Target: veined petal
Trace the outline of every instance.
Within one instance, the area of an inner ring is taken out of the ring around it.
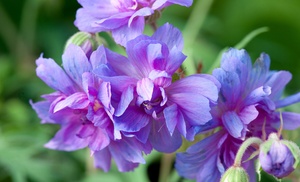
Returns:
[[[133,19],[129,26],[126,24],[125,24],[118,28],[112,30],[112,35],[115,41],[119,44],[126,47],[126,43],[130,40],[131,40],[142,34],[142,33],[144,29],[145,22],[144,17],[135,17],[137,18]]]
[[[85,93],[79,92],[77,92],[69,96],[65,99],[57,103],[53,111],[54,113],[63,109],[67,107],[74,109],[82,109],[86,108],[89,104],[90,102],[87,97]]]
[[[78,131],[81,129],[81,125],[80,123],[76,123],[72,122],[66,125],[62,125],[61,129],[57,132],[54,138],[52,139],[47,143],[44,146],[51,149],[68,151],[72,151],[84,148],[88,145],[88,141],[77,136]]]
[[[47,85],[54,89],[66,94],[71,94],[75,92],[76,90],[76,85],[72,81],[66,74],[61,67],[58,66],[53,59],[46,59],[41,57],[36,60],[36,62],[37,66],[36,71],[37,76],[43,80]]]
[[[166,120],[166,124],[169,132],[171,136],[173,136],[172,135],[177,124],[177,123],[181,122],[180,123],[184,121],[184,119],[182,115],[178,109],[176,104],[174,104],[170,106],[165,108],[163,112]]]
[[[224,96],[220,98],[228,105],[228,108],[232,108],[236,107],[236,104],[241,96],[242,92],[241,80],[239,78],[238,74],[234,72],[229,72],[224,70],[220,68],[218,68],[213,71],[213,74],[218,80],[221,84],[222,86],[220,91],[222,96]]]
[[[244,108],[243,109],[242,111],[238,113],[238,115],[242,122],[247,125],[248,124],[255,119],[256,119],[259,113],[255,106],[256,105],[251,105],[249,106],[248,106]]]
[[[111,156],[110,152],[108,148],[106,148],[102,149],[103,150],[93,152],[94,160],[94,164],[96,168],[101,168],[104,172],[108,172],[111,166]]]
[[[89,148],[93,151],[99,151],[103,149],[108,146],[110,142],[110,138],[108,136],[106,131],[104,130],[106,129],[97,128],[93,134],[90,139],[89,146]]]
[[[169,50],[172,50],[174,47],[178,49],[178,51],[182,51],[183,47],[183,38],[181,33],[179,29],[175,28],[175,27],[168,23],[165,24],[159,28],[157,30],[152,36],[155,40],[158,40],[163,42],[168,45]],[[175,37],[177,38],[174,38]]]
[[[243,81],[248,80],[252,68],[252,64],[251,59],[247,52],[244,49],[240,50],[232,48],[223,54],[221,61],[221,68],[228,72],[236,73],[238,76],[240,81],[241,88],[245,88],[244,86],[248,83]]]
[[[250,79],[248,84],[247,82],[247,90],[252,90],[256,88],[258,86],[264,85],[265,82],[267,78],[270,66],[270,59],[268,55],[264,53],[262,53],[258,59],[255,62],[251,71],[251,75],[249,79]]]
[[[150,120],[150,116],[146,114],[143,110],[137,107],[133,106],[129,106],[126,110],[120,117],[116,117],[114,118],[115,122],[115,126],[117,130],[119,130],[129,132],[137,132],[148,124]]]
[[[224,140],[223,138],[227,136],[223,130],[222,130],[204,139],[188,148],[186,152],[182,153],[177,153],[176,158],[175,167],[180,175],[186,178],[191,179],[197,179],[201,181],[218,181],[221,175],[218,169],[217,163],[218,159],[218,155],[221,149],[217,146],[223,144]]]
[[[63,66],[67,74],[79,85],[83,84],[82,83],[82,75],[84,72],[88,72],[92,70],[92,67],[86,55],[82,49],[78,46],[71,44],[66,48],[66,49],[62,57],[63,62]]]
[[[125,111],[133,99],[134,98],[133,94],[134,90],[133,91],[133,86],[130,85],[124,92],[122,92],[121,98],[117,109],[115,113],[116,116],[121,116]]]
[[[242,132],[244,128],[244,124],[243,123],[239,117],[236,112],[231,111],[227,111],[229,112],[224,113],[222,117],[222,121],[224,126],[227,130],[229,134],[235,138],[236,138],[245,137],[241,135],[243,134]]]
[[[279,71],[275,73],[268,79],[268,81],[264,83],[272,88],[272,92],[270,96],[269,97],[273,100],[277,100],[281,97],[282,93],[283,90],[287,83],[291,80],[292,76],[290,72],[286,71]]]
[[[265,99],[266,99],[266,97],[270,95],[272,92],[273,91],[271,87],[267,86],[263,86],[259,87],[255,89],[248,94],[247,99],[246,97],[243,105],[244,106],[255,104]]]
[[[175,129],[171,136],[170,133],[165,123],[160,121],[155,121],[151,122],[153,123],[150,134],[149,139],[154,149],[160,152],[170,153],[175,151],[181,146],[182,142],[181,136],[179,132],[176,130]]]

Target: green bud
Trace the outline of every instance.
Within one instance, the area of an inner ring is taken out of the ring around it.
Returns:
[[[66,43],[65,48],[66,49],[70,44],[74,44],[81,47],[82,49],[86,54],[86,55],[90,55],[93,51],[97,49],[97,47],[103,44],[106,44],[105,40],[98,36],[98,34],[93,34],[85,32],[78,32],[71,36]]]
[[[239,167],[233,166],[232,166],[226,170],[221,179],[220,182],[249,182],[249,177],[247,173],[244,168],[237,166]]]

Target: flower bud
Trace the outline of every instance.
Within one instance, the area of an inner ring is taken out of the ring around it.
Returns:
[[[94,50],[96,50],[99,45],[106,44],[105,40],[100,37],[96,34],[93,34],[85,32],[78,32],[71,36],[66,43],[65,48],[66,48],[71,44],[76,44],[74,45],[80,46],[87,56],[88,58]]]
[[[249,177],[247,173],[244,168],[237,166],[239,167],[233,166],[232,166],[226,170],[221,179],[220,182],[249,182]]]
[[[299,158],[299,149],[297,145],[291,142],[284,140],[279,140],[278,136],[274,133],[270,134],[270,135],[268,140],[260,145],[260,148],[259,159],[262,169],[266,172],[278,178],[282,178],[288,175],[296,168]]]

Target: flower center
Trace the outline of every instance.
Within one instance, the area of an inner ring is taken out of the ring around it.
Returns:
[[[163,107],[160,106],[160,104],[162,100],[161,98],[158,98],[152,101],[145,101],[142,103],[142,107],[143,106],[146,113],[150,115],[152,115],[153,112],[156,112],[157,114],[163,110]]]
[[[94,103],[93,109],[96,113],[99,109],[103,108],[103,107],[98,100],[95,100]]]

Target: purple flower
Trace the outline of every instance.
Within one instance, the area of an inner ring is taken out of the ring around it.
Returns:
[[[202,125],[208,122],[212,118],[210,112],[210,104],[216,103],[218,94],[218,82],[212,76],[206,75],[195,75],[172,82],[172,76],[186,58],[182,53],[183,41],[179,30],[167,24],[161,27],[150,37],[142,35],[128,42],[126,47],[128,58],[112,52],[102,47],[99,48],[90,58],[97,60],[102,59],[108,63],[98,67],[94,72],[100,77],[111,84],[113,92],[117,94],[112,96],[113,100],[118,100],[119,103],[114,114],[115,128],[129,135],[135,135],[141,142],[148,138],[155,149],[164,152],[172,152],[179,148],[181,144],[181,134],[189,140],[193,140],[195,133],[194,127],[198,125]]]
[[[280,108],[300,101],[300,95],[299,93],[283,99],[281,97],[284,88],[291,78],[291,74],[286,71],[269,71],[270,63],[269,55],[261,54],[252,67],[251,59],[245,50],[229,49],[223,56],[221,62],[221,68],[214,69],[213,76],[221,83],[221,87],[217,106],[212,108],[212,113],[213,119],[203,126],[199,126],[195,129],[198,133],[207,131],[218,127],[222,127],[222,132],[225,132],[223,140],[215,136],[221,135],[215,134],[206,139],[208,146],[218,145],[218,147],[205,148],[200,144],[204,141],[198,143],[186,152],[177,155],[176,167],[180,175],[201,181],[205,179],[209,181],[218,181],[222,173],[233,164],[236,152],[232,149],[227,149],[227,145],[239,148],[240,144],[247,138],[253,136],[262,137],[262,128],[264,121],[266,121],[265,128],[267,134],[276,130],[280,123],[279,114],[276,110]],[[284,124],[283,125],[285,129],[297,129],[300,125],[300,113],[282,112]],[[209,176],[207,172],[202,172],[207,167],[209,162],[211,169],[217,168],[220,173]],[[255,175],[251,177],[251,171],[254,171],[254,167],[249,167],[248,172],[250,171],[250,181],[255,181]],[[251,166],[252,160],[244,164]],[[194,155],[198,155],[197,159],[193,160]],[[205,155],[209,152],[209,156]]]
[[[295,159],[290,150],[286,145],[278,140],[273,140],[273,141],[268,151],[260,150],[259,157],[259,159],[262,169],[268,173],[273,175],[278,178],[282,178],[288,175],[293,171],[294,171],[294,167],[293,166],[295,162]]]
[[[159,11],[168,6],[174,4],[185,6],[191,6],[193,0],[77,0],[83,6],[77,12],[75,24],[81,31],[89,32],[93,33],[105,31],[111,31],[114,38],[116,42],[124,46],[125,46],[128,41],[142,34],[144,29],[145,23],[145,18],[146,18],[154,14],[155,11]]]
[[[97,66],[96,62],[90,62],[82,48],[71,44],[65,51],[63,55],[63,69],[56,64],[54,60],[41,57],[36,61],[37,65],[36,73],[44,82],[56,91],[51,94],[47,94],[42,97],[46,100],[35,103],[30,103],[44,123],[59,124],[61,127],[53,139],[48,142],[45,146],[52,149],[68,151],[76,150],[88,147],[94,156],[96,166],[101,168],[105,171],[109,171],[111,158],[114,158],[120,171],[128,171],[133,169],[140,163],[145,163],[142,156],[143,152],[147,154],[151,151],[152,147],[146,140],[143,144],[134,138],[128,138],[113,126],[113,115],[115,110],[111,102],[111,88],[110,83],[104,81],[94,75],[91,71]],[[105,160],[101,160],[104,156]]]

